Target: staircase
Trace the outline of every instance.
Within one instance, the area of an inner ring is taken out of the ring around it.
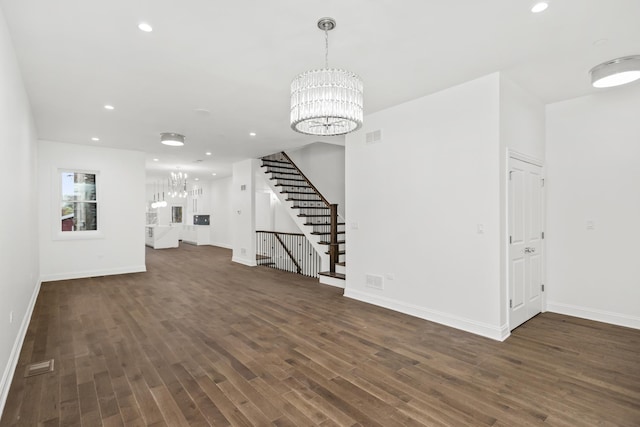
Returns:
[[[286,153],[283,152],[262,157],[262,166],[270,177],[267,181],[284,206],[289,206],[292,210],[292,217],[321,257],[322,271],[318,272],[321,283],[344,287],[346,265],[345,236],[345,224],[339,217],[337,213],[337,204],[331,204],[315,187],[289,157]]]

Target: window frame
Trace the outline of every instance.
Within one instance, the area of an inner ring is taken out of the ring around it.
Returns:
[[[100,172],[96,170],[89,170],[74,168],[55,168],[54,173],[53,186],[54,196],[52,200],[55,206],[53,210],[54,214],[53,237],[54,240],[66,240],[99,239],[104,238],[103,227],[101,193]],[[83,230],[63,231],[61,223],[62,218],[61,211],[62,204],[69,201],[63,200],[62,187],[62,182],[63,174],[70,174],[68,173],[79,174],[90,174],[95,176],[95,200],[84,201],[84,200],[75,201],[79,203],[95,203],[97,219],[96,224],[97,230]]]

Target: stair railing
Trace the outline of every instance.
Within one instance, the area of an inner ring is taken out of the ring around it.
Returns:
[[[287,154],[284,151],[280,153],[284,159],[286,159],[297,171],[300,175],[321,199],[330,210],[330,230],[329,253],[330,273],[335,273],[336,269],[336,265],[339,261],[339,245],[337,236],[338,236],[338,204],[331,204],[313,184],[304,174]]]
[[[320,265],[320,257],[304,234],[298,233],[290,233],[258,230],[256,233],[257,251],[256,260],[258,265],[264,265],[300,274],[311,277],[317,277]]]

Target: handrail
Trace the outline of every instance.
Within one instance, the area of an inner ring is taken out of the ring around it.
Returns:
[[[306,236],[302,233],[296,233],[280,232],[264,230],[256,230],[256,233],[260,233],[277,234],[285,235],[300,236],[304,237]]]
[[[305,180],[309,185],[321,199],[327,206],[330,206],[330,203],[328,201],[303,173],[293,161],[283,150],[281,153],[291,164]]]

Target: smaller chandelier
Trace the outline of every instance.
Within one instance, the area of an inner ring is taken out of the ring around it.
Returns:
[[[185,136],[180,134],[174,133],[161,133],[160,136],[160,140],[162,144],[172,146],[183,146],[185,142]]]
[[[181,198],[186,198],[188,193],[187,192],[187,180],[188,176],[186,173],[178,172],[172,172],[168,181],[169,195],[174,198],[178,197]]]
[[[634,81],[640,79],[640,55],[634,55],[615,59],[598,65],[590,70],[592,85],[597,88],[605,88],[617,86],[633,82]]]
[[[307,71],[299,75],[291,83],[291,112],[290,121],[292,130],[305,134],[327,136],[342,135],[356,130],[362,127],[363,119],[363,83],[357,74],[341,69],[328,69],[328,32],[336,27],[335,19],[330,18],[321,18],[316,25],[325,32],[325,69]]]

